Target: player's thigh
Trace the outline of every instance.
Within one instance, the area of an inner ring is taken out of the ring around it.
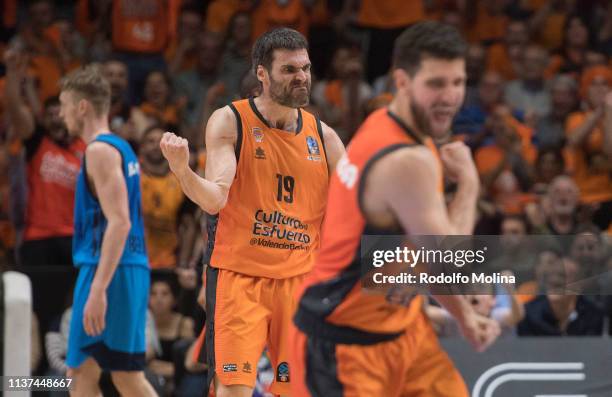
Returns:
[[[212,340],[206,342],[208,362],[213,368],[220,383],[227,386],[236,385],[243,385],[251,387],[255,385],[257,364],[268,338],[269,320],[271,315],[269,311],[261,301],[261,293],[266,289],[261,286],[262,280],[223,270],[214,269],[207,272],[207,329],[211,329]]]
[[[416,347],[418,353],[408,369],[404,378],[401,397],[468,397],[469,393],[462,377],[446,353],[439,344],[438,338],[432,328],[428,324],[418,331],[423,333]]]
[[[274,280],[272,289],[267,291],[266,301],[270,308],[272,313],[270,324],[270,331],[267,345],[271,363],[274,371],[274,379],[271,389],[272,393],[280,395],[287,395],[290,391],[291,372],[290,357],[290,336],[293,318],[297,305],[297,301],[295,297],[295,291],[303,281],[304,276],[298,276],[287,279]]]

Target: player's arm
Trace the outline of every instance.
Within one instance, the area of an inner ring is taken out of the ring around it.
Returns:
[[[448,206],[448,213],[454,233],[452,234],[468,235],[472,234],[476,221],[477,208],[476,203],[478,198],[480,185],[478,173],[473,161],[468,147],[461,142],[454,142],[440,147],[440,156],[445,168],[446,173],[453,179],[457,181],[457,190],[455,196]]]
[[[384,198],[385,203],[396,216],[405,230],[413,235],[451,235],[463,232],[462,227],[454,225],[446,209],[442,192],[437,189],[441,171],[433,154],[425,147],[412,148],[398,150],[384,158],[374,165],[369,177],[375,183],[368,185],[369,191],[375,191],[378,196]],[[440,295],[434,297],[456,318],[466,338],[479,350],[483,350],[494,341],[500,331],[496,322],[476,314],[465,298],[459,295]],[[464,155],[454,153],[450,156],[448,152],[443,158],[447,159],[445,165],[453,171],[464,170],[471,165]],[[476,193],[471,198],[466,194],[458,199],[466,201],[455,208],[476,206]],[[446,150],[463,150],[468,148],[452,147]],[[460,184],[464,177],[457,175]],[[457,164],[467,160],[469,164]]]
[[[217,214],[226,204],[231,185],[236,173],[237,161],[235,151],[237,132],[236,118],[230,108],[226,106],[214,112],[208,122],[206,129],[206,142],[207,156],[205,178],[201,177],[189,168],[189,153],[187,140],[170,133],[164,134],[160,144],[163,155],[167,159],[171,169],[179,181],[185,195],[209,214]]]
[[[85,159],[87,172],[107,222],[107,227],[104,233],[101,248],[100,260],[91,287],[84,314],[84,327],[88,334],[95,335],[101,333],[105,326],[104,319],[106,308],[106,290],[110,283],[122,255],[131,226],[129,211],[127,187],[124,178],[121,155],[116,149],[105,143],[95,142],[87,147]]]
[[[344,155],[345,151],[344,145],[334,130],[323,122],[321,121],[324,142],[327,159],[328,166],[330,175],[333,173],[340,158]]]

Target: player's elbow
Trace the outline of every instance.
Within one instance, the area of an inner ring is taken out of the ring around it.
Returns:
[[[219,213],[226,205],[228,200],[229,192],[229,187],[226,187],[220,184],[216,184],[212,190],[213,194],[207,200],[203,200],[199,203],[201,208],[206,212],[211,215],[215,215]]]
[[[227,203],[227,196],[223,197],[220,197],[215,200],[213,200],[201,206],[205,212],[206,212],[211,215],[215,215],[219,213],[225,206]]]
[[[131,228],[131,222],[129,218],[119,217],[113,219],[109,219],[108,225],[108,229],[112,229],[114,233],[121,236],[128,235]]]

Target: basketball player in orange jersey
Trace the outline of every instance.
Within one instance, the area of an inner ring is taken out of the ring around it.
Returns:
[[[466,76],[464,56],[466,45],[458,32],[452,27],[435,22],[422,22],[409,28],[395,41],[393,78],[397,91],[389,107],[378,110],[368,117],[357,132],[331,179],[327,210],[322,232],[323,239],[314,268],[299,291],[299,301],[291,336],[292,366],[292,397],[379,396],[457,397],[468,396],[464,382],[448,357],[440,348],[436,336],[422,310],[422,297],[416,296],[403,305],[392,304],[383,294],[366,293],[361,286],[360,239],[363,234],[406,234],[409,241],[411,235],[466,235],[472,233],[479,186],[478,175],[468,148],[461,142],[447,144],[437,151],[432,139],[444,135],[450,128],[452,120],[464,98]],[[499,335],[499,328],[494,321],[478,315],[463,296],[436,296],[456,318],[465,337],[479,350],[486,348]],[[443,174],[459,183],[456,195],[447,208],[443,196]]]
[[[330,173],[344,152],[343,146],[335,132],[315,117],[302,109],[309,101],[311,74],[306,38],[294,30],[282,28],[263,34],[254,44],[252,62],[256,75],[262,86],[262,96],[235,102],[217,111],[211,116],[206,129],[207,162],[205,180],[188,168],[188,149],[186,140],[169,133],[162,138],[161,149],[187,196],[215,218],[209,221],[208,265],[205,276],[207,324],[205,342],[210,381],[214,375],[216,396],[251,396],[255,384],[257,363],[266,345],[276,374],[270,391],[279,395],[288,395],[293,374],[288,362],[288,332],[295,309],[295,290],[312,267],[320,239],[320,228],[325,211]]]

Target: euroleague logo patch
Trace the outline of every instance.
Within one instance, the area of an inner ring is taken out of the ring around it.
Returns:
[[[282,362],[277,366],[277,370],[276,381],[279,382],[285,382],[285,383],[290,381],[289,366],[287,362]]]
[[[306,140],[307,144],[307,148],[308,152],[307,159],[313,161],[321,161],[321,158],[319,146],[317,141],[314,137],[310,136],[307,136]]]

